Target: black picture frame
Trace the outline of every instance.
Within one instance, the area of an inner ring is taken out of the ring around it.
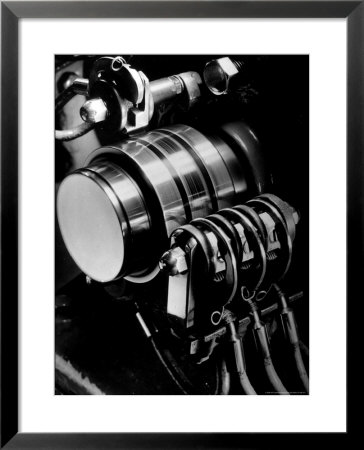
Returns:
[[[347,305],[353,304],[348,312],[355,308],[355,297],[359,291],[360,276],[363,272],[363,215],[364,192],[362,179],[364,144],[364,1],[205,1],[185,2],[139,1],[89,2],[86,9],[81,1],[45,1],[31,2],[1,1],[1,406],[1,448],[12,449],[96,449],[175,448],[222,449],[237,448],[306,447],[314,442],[316,447],[328,444],[329,440],[342,447],[347,446],[353,435],[351,419],[353,408],[348,406],[346,433],[185,433],[111,433],[82,433],[38,434],[18,432],[18,226],[18,23],[21,18],[229,18],[347,18],[347,102],[347,300]],[[348,400],[352,394],[350,368],[354,359],[355,328],[347,326],[348,334]]]

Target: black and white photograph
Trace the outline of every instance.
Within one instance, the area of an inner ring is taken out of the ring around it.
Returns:
[[[0,0],[1,25],[0,202],[1,217],[0,332],[0,449],[207,449],[308,448],[334,445],[351,449],[354,437],[350,411],[353,359],[359,326],[350,324],[350,306],[357,304],[363,270],[363,190],[364,2],[327,1],[191,0],[35,1]]]
[[[55,55],[55,334],[55,394],[64,395],[309,395],[309,55],[113,55],[63,55]]]

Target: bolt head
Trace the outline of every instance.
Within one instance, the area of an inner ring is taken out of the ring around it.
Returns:
[[[174,247],[163,254],[160,260],[159,265],[160,269],[167,272],[172,276],[186,272],[188,267],[187,268],[186,253],[179,247]]]
[[[218,95],[226,94],[228,92],[232,79],[237,76],[239,72],[236,66],[233,62],[229,57],[219,58],[219,59],[208,62],[205,67],[203,75],[205,82],[208,88],[213,94]]]
[[[90,123],[98,123],[106,120],[108,116],[108,110],[106,105],[101,98],[94,98],[96,99],[91,99],[85,102],[83,106],[81,107],[80,112],[81,117],[85,122]]]

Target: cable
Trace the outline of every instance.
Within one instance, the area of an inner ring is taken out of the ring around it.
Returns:
[[[286,336],[291,346],[295,361],[297,370],[300,378],[305,389],[308,394],[309,391],[309,380],[304,364],[301,352],[300,346],[300,342],[296,323],[294,315],[293,310],[287,306],[287,301],[283,292],[276,283],[273,286],[277,293],[280,300],[282,309],[281,312],[281,318],[285,336]]]
[[[57,97],[55,101],[55,110],[56,114],[60,112],[63,107],[77,94],[75,93],[73,85],[72,85],[62,91]]]
[[[62,91],[57,97],[55,101],[55,110],[56,114],[60,112],[67,103],[76,95],[80,95],[87,96],[89,92],[89,83],[88,79],[76,77],[72,82],[72,84]]]
[[[150,336],[149,340],[158,358],[168,373],[172,380],[177,386],[184,395],[188,395],[189,393],[183,386],[176,377],[173,372],[170,368],[164,357],[160,351],[153,338],[151,337]]]
[[[265,326],[260,326],[259,328],[255,328],[255,334],[260,345],[261,350],[263,355],[264,363],[265,370],[268,378],[272,386],[279,395],[289,395],[289,393],[283,384],[275,369],[270,353],[267,335]]]
[[[243,390],[246,395],[258,395],[250,382],[250,381],[245,369],[245,366],[243,358],[243,349],[241,340],[237,333],[236,328],[234,322],[234,318],[233,314],[229,311],[225,309],[223,318],[225,322],[230,333],[230,341],[233,345],[236,365],[240,383]]]
[[[76,78],[69,87],[63,90],[57,97],[55,101],[55,111],[57,115],[69,101],[76,95],[87,95],[88,91],[88,80],[83,78]],[[94,128],[95,124],[85,122],[76,127],[72,129],[60,130],[55,130],[55,139],[62,141],[69,141],[75,139],[84,135]]]
[[[55,139],[57,140],[64,141],[68,141],[73,140],[86,134],[94,128],[96,124],[94,123],[89,123],[85,122],[72,129],[60,130],[55,130]]]
[[[230,373],[228,372],[226,362],[224,358],[221,360],[220,369],[220,380],[218,394],[221,395],[229,395],[230,389]]]
[[[263,356],[264,363],[264,367],[269,381],[276,392],[280,395],[289,395],[289,393],[283,384],[276,371],[271,357],[267,332],[265,325],[263,325],[259,318],[258,309],[252,298],[247,298],[242,295],[244,300],[248,302],[252,312],[254,321],[254,334],[258,343]]]
[[[305,355],[306,356],[308,357],[309,355],[309,351],[308,347],[304,344],[304,342],[300,340],[299,343],[300,349]]]
[[[299,343],[298,343],[293,346],[293,351],[297,369],[301,380],[305,389],[308,394],[309,392],[309,380],[302,357],[302,355],[300,349]]]
[[[239,376],[240,383],[246,395],[257,395],[256,391],[254,389],[251,384],[246,372],[241,372],[240,371]]]
[[[188,378],[183,371],[169,350],[161,345],[158,345],[157,335],[159,331],[152,333],[137,308],[136,317],[147,338],[158,358],[169,375],[172,380],[184,396],[185,395],[191,395],[202,394],[206,395],[211,393],[206,391],[201,393]],[[216,388],[214,394],[217,395],[219,389],[218,372],[216,367]],[[153,323],[151,328],[156,329]]]

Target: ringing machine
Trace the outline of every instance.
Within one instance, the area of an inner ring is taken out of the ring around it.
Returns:
[[[308,394],[308,307],[307,256],[308,222],[307,191],[307,57],[251,56],[74,56],[56,57],[56,179],[57,183],[56,288],[56,391],[62,394],[95,393],[118,394],[138,393],[229,394]]]

